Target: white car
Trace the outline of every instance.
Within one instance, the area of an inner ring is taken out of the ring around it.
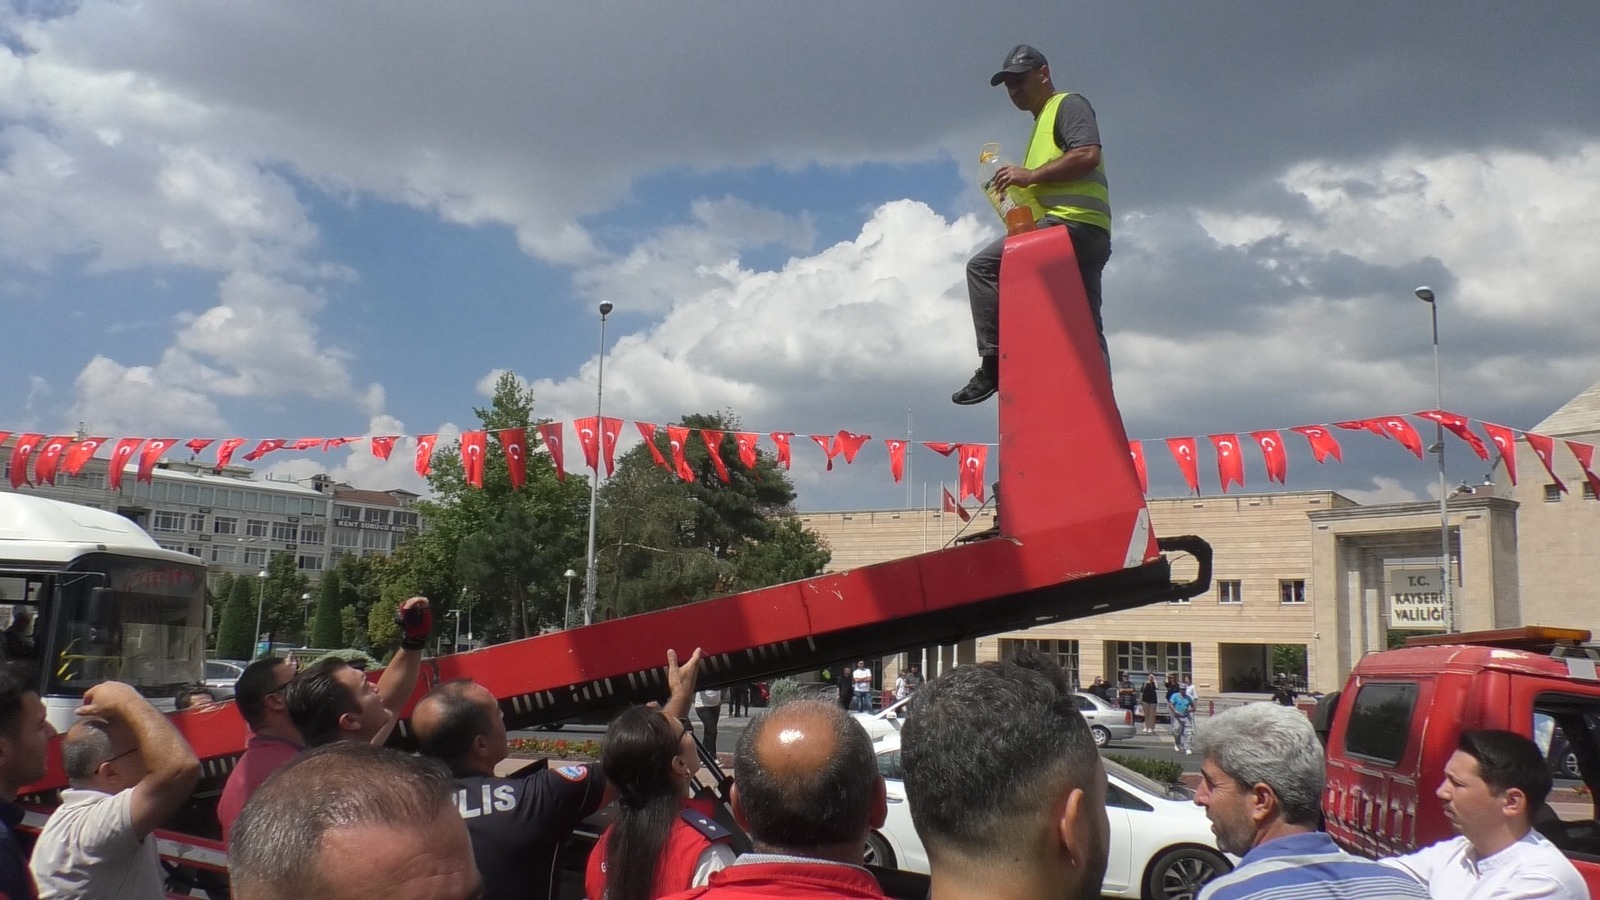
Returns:
[[[1132,712],[1118,707],[1094,695],[1077,691],[1073,696],[1079,710],[1090,727],[1096,747],[1103,748],[1113,740],[1131,740],[1135,737],[1136,726]]]
[[[1104,761],[1108,777],[1107,809],[1111,833],[1108,866],[1103,884],[1103,896],[1149,900],[1191,900],[1205,883],[1232,870],[1233,863],[1217,849],[1209,820],[1183,788],[1169,788],[1113,762]],[[887,782],[888,814],[884,827],[868,835],[867,855],[868,863],[928,874],[928,857],[914,828],[904,788],[899,736],[897,732],[874,743],[879,767]]]
[[[240,660],[206,660],[205,665],[204,684],[216,700],[224,700],[233,697],[235,684],[248,663]]]
[[[867,731],[869,738],[875,742],[890,735],[897,735],[902,723],[901,712],[913,699],[909,697],[893,703],[876,713],[852,712],[851,716]]]

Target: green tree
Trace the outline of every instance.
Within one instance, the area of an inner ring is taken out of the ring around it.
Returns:
[[[284,642],[306,637],[307,606],[304,597],[309,591],[309,579],[297,570],[295,556],[292,552],[279,552],[272,555],[266,568],[268,575],[265,581],[265,598],[261,629],[263,633],[271,635],[274,642]]]
[[[247,660],[254,657],[254,642],[253,633],[256,610],[255,598],[250,579],[240,578],[233,579],[218,630],[218,638],[216,652],[217,658]]]
[[[385,658],[400,645],[401,634],[394,620],[401,601],[396,601],[385,597],[373,605],[369,612],[367,626],[369,649],[374,657]]]
[[[208,588],[207,595],[208,607],[210,614],[210,629],[207,637],[208,645],[214,648],[220,636],[225,610],[231,595],[236,578],[233,574],[224,572],[218,576],[214,589]],[[213,649],[213,657],[222,658],[216,654]]]
[[[316,609],[309,646],[332,649],[344,647],[341,614],[343,607],[340,572],[335,568],[325,573],[319,586]]]

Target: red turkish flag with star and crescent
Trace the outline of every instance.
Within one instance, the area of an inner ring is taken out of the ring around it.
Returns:
[[[1198,493],[1198,474],[1196,454],[1196,441],[1194,437],[1178,437],[1165,439],[1169,449],[1192,493]]]
[[[1323,426],[1294,426],[1290,430],[1300,434],[1307,438],[1311,450],[1315,461],[1320,464],[1324,463],[1326,458],[1330,456],[1342,463],[1342,452],[1339,444],[1332,434]]]
[[[564,482],[565,475],[564,464],[564,444],[562,432],[562,423],[558,421],[553,421],[537,425],[537,432],[552,460],[558,481]]]
[[[527,440],[525,428],[509,428],[497,431],[497,437],[501,444],[506,458],[509,476],[513,489],[522,489],[526,479],[526,464]]]
[[[69,435],[51,437],[38,449],[34,469],[35,483],[55,485],[56,475],[62,452],[71,444],[73,437]]]
[[[1524,432],[1524,437],[1536,454],[1554,483],[1561,493],[1567,493],[1567,488],[1565,484],[1556,474],[1554,470],[1554,442],[1551,437],[1530,432]]]
[[[1436,422],[1469,445],[1480,459],[1487,461],[1490,457],[1487,446],[1471,429],[1467,418],[1451,412],[1440,410],[1429,410],[1413,413],[1417,417]]]
[[[677,474],[682,481],[691,482],[695,480],[695,476],[684,455],[690,429],[684,426],[670,426],[666,426],[672,460]]]
[[[1267,476],[1270,481],[1286,485],[1287,458],[1280,433],[1275,430],[1251,431],[1250,436],[1257,442],[1262,454]]]
[[[1393,438],[1420,460],[1423,456],[1424,449],[1421,438],[1412,426],[1401,417],[1384,417],[1378,421],[1386,436]]]
[[[359,441],[361,437],[338,437],[326,439],[322,446],[322,450],[325,452]]]
[[[283,439],[269,439],[260,441],[251,451],[244,455],[243,460],[252,462],[257,460],[269,453],[281,449],[286,445],[287,441]]]
[[[1144,450],[1140,441],[1129,441],[1129,452],[1139,480],[1142,494],[1148,494],[1148,480]]]
[[[487,430],[463,431],[460,437],[460,453],[464,477],[468,484],[476,488],[482,488],[484,461],[487,445]]]
[[[197,456],[205,449],[213,443],[215,439],[199,438],[195,438],[186,442],[185,446],[193,456]]]
[[[29,474],[28,465],[31,457],[40,442],[44,440],[45,435],[37,433],[26,433],[19,435],[13,447],[8,468],[8,478],[13,489],[18,489],[24,484],[33,484],[28,479]]]
[[[578,442],[582,451],[585,464],[598,477],[600,443],[599,438],[599,419],[595,415],[574,420],[573,425]]]
[[[136,474],[136,482],[151,483],[153,476],[153,470],[157,462],[167,449],[178,443],[178,438],[157,438],[149,441],[144,448],[140,456],[140,460]]]
[[[989,446],[981,444],[958,444],[957,448],[960,465],[959,499],[963,500],[970,496],[974,498],[980,503],[985,502],[985,480],[984,473]]]
[[[1596,446],[1568,440],[1564,442],[1578,463],[1595,497],[1600,500],[1600,476],[1597,476],[1593,468],[1593,459]]]
[[[827,459],[825,471],[831,471],[833,467],[833,461],[840,451],[835,436],[831,435],[812,435],[808,436],[821,447],[825,454]]]
[[[725,484],[731,483],[728,470],[721,456],[720,446],[724,435],[723,431],[707,429],[701,429],[700,434],[708,450],[709,455],[719,479]]]
[[[791,463],[791,440],[795,434],[787,432],[773,432],[768,435],[775,444],[777,462],[786,470],[790,469]]]
[[[1223,494],[1227,493],[1230,482],[1237,482],[1242,489],[1245,485],[1243,459],[1237,435],[1224,433],[1208,435],[1216,453],[1219,479]]]
[[[899,439],[884,439],[889,455],[891,474],[894,482],[898,483],[903,480],[903,474],[907,442]]]
[[[644,444],[648,449],[654,464],[660,468],[670,470],[667,462],[656,443],[654,438],[658,427],[653,423],[638,421],[634,423],[644,439]]]
[[[1379,420],[1370,418],[1361,420],[1352,420],[1333,423],[1335,427],[1350,430],[1364,430],[1381,437],[1391,437],[1385,431]]]
[[[299,451],[320,447],[323,444],[324,438],[318,437],[304,437],[294,441],[290,444],[288,449]]]
[[[1515,447],[1516,441],[1516,434],[1513,429],[1492,423],[1482,422],[1482,426],[1499,452],[1504,461],[1509,479],[1514,487],[1517,483],[1517,468]]]
[[[144,438],[122,438],[114,445],[108,466],[108,483],[113,490],[120,490],[125,466],[143,442]]]
[[[398,436],[373,436],[370,440],[370,449],[373,456],[381,460],[388,460],[397,441]]]
[[[426,478],[431,472],[431,458],[437,439],[437,433],[416,436],[416,444],[414,460],[414,467],[419,476]]]
[[[601,427],[602,452],[608,478],[614,474],[615,466],[615,454],[624,422],[621,418],[604,417],[600,419]]]
[[[855,457],[863,445],[871,440],[871,436],[858,434],[840,429],[836,436],[835,445],[844,459],[846,464],[852,464]]]
[[[66,451],[60,470],[67,475],[76,477],[83,467],[95,454],[102,445],[111,438],[107,436],[89,437],[77,442]]]
[[[216,463],[214,467],[214,472],[220,472],[229,465],[236,450],[248,441],[243,438],[230,438],[224,440],[218,447]]]
[[[971,515],[956,500],[947,487],[941,486],[943,497],[943,511],[947,513],[956,513],[964,523],[970,521]]]
[[[923,445],[934,452],[938,453],[943,456],[948,457],[955,451],[956,445],[948,442],[940,442],[924,441]]]
[[[5,441],[11,436],[12,432],[6,431],[0,431],[0,446],[3,446]]]
[[[757,433],[749,432],[735,432],[734,435],[740,461],[747,468],[754,472],[758,464],[758,451],[759,437]]]

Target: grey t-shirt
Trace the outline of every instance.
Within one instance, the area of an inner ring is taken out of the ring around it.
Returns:
[[[1089,101],[1080,94],[1072,93],[1059,102],[1055,123],[1055,138],[1057,144],[1064,152],[1081,146],[1102,145],[1095,113]]]

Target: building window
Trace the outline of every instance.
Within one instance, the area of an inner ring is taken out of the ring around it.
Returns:
[[[389,551],[392,547],[390,534],[384,531],[361,531],[361,548],[372,550]]]
[[[211,562],[216,563],[231,564],[235,562],[236,556],[236,548],[230,545],[214,544],[212,547],[210,557]]]
[[[1596,498],[1596,493],[1594,485],[1586,481],[1582,484],[1582,498],[1586,500],[1592,500]]]
[[[333,531],[333,545],[337,547],[343,547],[354,548],[360,546],[360,532],[345,528],[340,528],[336,527]]]
[[[321,571],[323,568],[323,559],[321,556],[301,555],[297,559],[297,569],[301,571]]]
[[[206,521],[206,516],[201,513],[191,513],[188,518],[189,529],[191,532],[202,533],[205,531]]]
[[[183,531],[186,523],[186,518],[184,514],[176,512],[158,510],[153,513],[151,520],[151,530],[157,532],[165,532],[174,533]],[[182,548],[172,548],[180,550]]]
[[[320,526],[305,526],[300,529],[300,542],[306,544],[319,546],[324,544],[325,540],[325,528]]]
[[[1305,604],[1305,582],[1302,578],[1292,580],[1280,580],[1279,584],[1280,594],[1280,602],[1284,604]]]
[[[395,511],[391,520],[393,525],[409,528],[413,528],[417,527],[418,521],[418,515],[414,512],[405,512]]]
[[[1238,580],[1223,580],[1218,582],[1218,600],[1219,604],[1233,605],[1242,603],[1242,582]]]
[[[246,519],[246,537],[265,538],[268,533],[268,523],[264,520]]]
[[[1550,503],[1560,502],[1562,493],[1558,485],[1554,484],[1547,484],[1543,486],[1543,498],[1545,502]]]
[[[1080,684],[1079,673],[1079,642],[1075,640],[1065,640],[1001,639],[1001,658],[1010,659],[1021,649],[1028,648],[1036,651],[1055,662],[1067,675],[1069,682],[1074,685]]]
[[[335,509],[336,518],[342,520],[355,521],[359,520],[360,515],[358,509],[354,507],[345,505],[338,505]]]
[[[170,544],[157,544],[163,549],[175,552],[181,553],[185,552],[183,546]]]
[[[389,511],[385,509],[368,508],[364,510],[363,520],[368,523],[379,524],[388,524]]]
[[[238,532],[238,519],[234,517],[222,517],[221,516],[213,518],[213,533],[217,535],[236,535]]]
[[[246,548],[244,552],[244,564],[249,567],[258,568],[264,567],[267,561],[265,548]]]
[[[293,542],[297,540],[297,527],[295,523],[279,522],[274,522],[272,525],[272,537],[273,541]]]

